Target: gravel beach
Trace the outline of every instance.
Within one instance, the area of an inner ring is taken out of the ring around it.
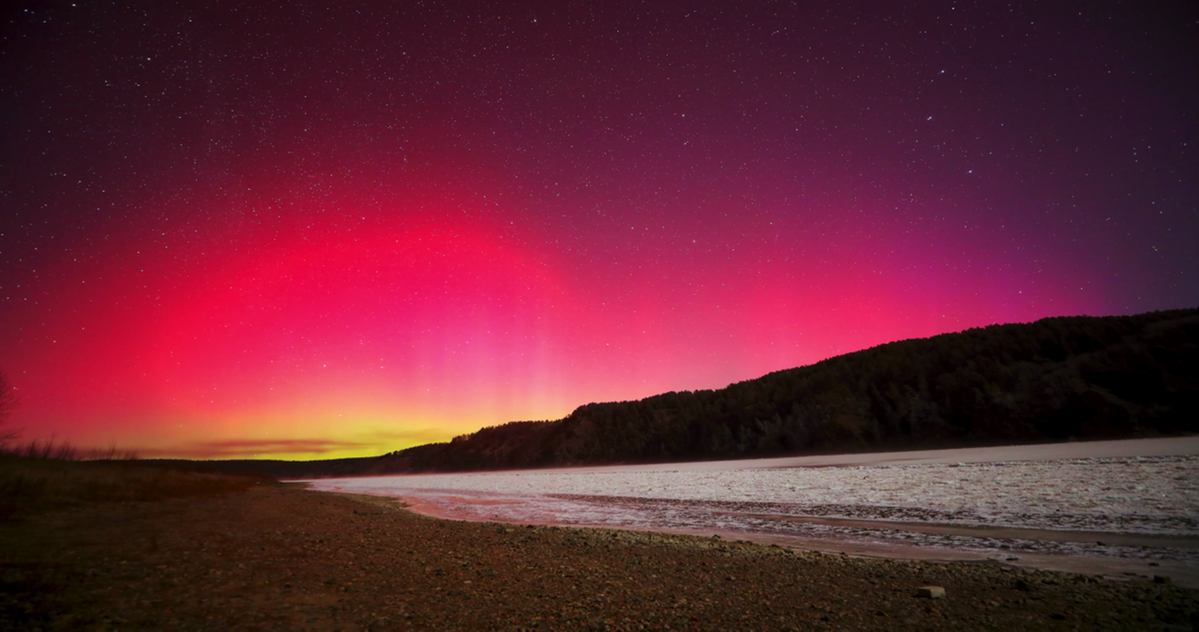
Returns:
[[[390,500],[313,492],[295,484],[268,484],[231,494],[144,502],[91,503],[34,515],[0,526],[0,629],[195,630],[463,630],[1192,630],[1199,626],[1199,591],[1178,587],[1151,572],[1121,580],[1011,568],[1000,564],[866,559],[705,537],[452,521],[413,514]],[[944,587],[944,598],[918,596],[928,586]]]

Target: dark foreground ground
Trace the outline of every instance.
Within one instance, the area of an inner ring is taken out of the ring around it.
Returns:
[[[0,629],[192,630],[257,629],[326,630],[392,629],[569,630],[1190,630],[1199,626],[1199,592],[1143,579],[1114,581],[980,564],[868,560],[705,538],[594,530],[453,522],[414,515],[389,502],[311,492],[294,485],[263,484],[241,491],[184,498],[86,503],[19,516],[0,525]],[[948,596],[934,600],[915,596],[916,587],[942,585]]]

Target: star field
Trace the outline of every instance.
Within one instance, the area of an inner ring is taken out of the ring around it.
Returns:
[[[1124,314],[1199,305],[1199,74],[1199,9],[1192,3],[736,3],[646,3],[300,2],[123,3],[28,2],[5,8],[0,71],[0,366],[22,399],[11,421],[29,439],[57,436],[84,446],[116,445],[149,456],[306,458],[377,454],[512,420],[558,418],[586,402],[638,398],[671,390],[711,388],[890,341],[1064,314]]]

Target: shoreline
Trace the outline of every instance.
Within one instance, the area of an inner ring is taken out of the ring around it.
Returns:
[[[1150,578],[1154,575],[1168,575],[1174,584],[1191,589],[1199,589],[1199,567],[1182,561],[1159,559],[1151,563],[1139,558],[1123,558],[1116,556],[1050,554],[1022,551],[1002,556],[974,550],[784,535],[715,529],[648,528],[550,522],[510,522],[496,519],[482,520],[445,510],[442,506],[424,501],[418,497],[400,497],[342,492],[323,492],[354,498],[399,500],[408,511],[434,518],[475,523],[493,523],[518,525],[531,524],[569,528],[617,530],[701,537],[717,535],[729,541],[743,540],[760,544],[781,546],[806,551],[840,554],[875,559],[950,562],[993,563],[1019,568],[1076,573],[1124,581],[1131,577]],[[789,517],[790,520],[815,524],[873,529],[888,529],[956,536],[1025,539],[1038,541],[1090,543],[1098,540],[1111,545],[1139,547],[1199,549],[1199,536],[1171,536],[973,526],[813,517]]]
[[[97,502],[46,512],[0,525],[0,628],[182,629],[422,630],[426,629],[759,630],[986,630],[1158,629],[1199,624],[1199,591],[1138,576],[1121,581],[987,563],[881,559],[800,550],[721,538],[614,530],[456,521],[423,516],[390,499],[314,492],[295,485],[274,484],[233,493],[143,502]],[[944,586],[945,599],[916,597],[917,587]]]
[[[1199,455],[1199,437],[1185,437],[833,455],[729,461],[606,466],[490,473],[515,491],[512,495],[496,492],[507,487],[479,482],[491,479],[487,473],[397,476],[395,483],[412,482],[410,489],[384,482],[391,477],[377,477],[378,483],[333,480],[309,481],[314,489],[402,498],[414,512],[457,520],[622,529],[742,539],[812,551],[846,552],[853,555],[890,559],[990,561],[1025,568],[1058,570],[1119,579],[1167,574],[1179,585],[1199,589],[1199,537],[1188,532],[1142,533],[1118,530],[1118,522],[1093,521],[1095,528],[1055,526],[1055,522],[1013,526],[938,521],[937,514],[886,517],[886,513],[841,516],[795,515],[771,495],[757,507],[695,500],[691,489],[676,497],[636,498],[638,485],[677,486],[692,473],[709,477],[716,471],[756,472],[864,468],[882,478],[882,489],[921,484],[919,479],[887,478],[909,466],[949,466],[944,475],[952,482],[956,476],[972,486],[980,483],[969,475],[974,465],[1003,465],[1000,476],[1026,486],[1028,477],[1016,462],[1132,459],[1138,468],[1150,468],[1161,459]],[[594,489],[572,490],[580,473],[613,476],[616,490],[610,499]],[[566,502],[561,508],[538,501],[523,509],[520,498],[537,498],[539,494],[577,494],[582,504]],[[849,475],[839,474],[826,479],[843,485]],[[656,477],[647,482],[632,477],[642,473]],[[1130,484],[1106,480],[1094,486]]]

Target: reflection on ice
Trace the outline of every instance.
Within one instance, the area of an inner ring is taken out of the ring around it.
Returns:
[[[1069,458],[1052,458],[1051,446],[1035,446],[1039,460],[1012,460],[1013,448],[907,453],[842,457],[846,465],[832,466],[837,457],[812,457],[823,461],[779,467],[778,460],[469,474],[398,476],[312,481],[316,489],[402,497],[433,513],[462,519],[569,524],[646,529],[741,532],[818,539],[909,544],[984,551],[1025,551],[1094,554],[1199,561],[1199,438],[1150,442],[1136,441],[1062,445],[1058,450]],[[1155,540],[1154,546],[1140,546],[1121,534]],[[1074,533],[1078,536],[1037,535],[1036,530]],[[1094,536],[1110,533],[1106,544]],[[1086,457],[1080,446],[1099,456]]]

